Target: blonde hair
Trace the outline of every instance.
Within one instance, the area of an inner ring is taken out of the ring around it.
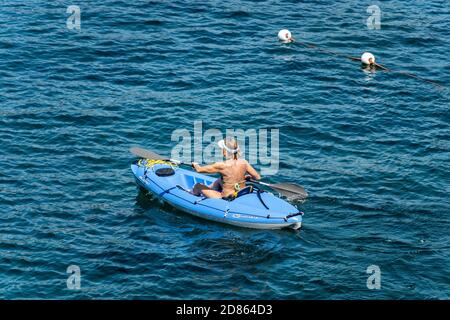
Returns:
[[[227,148],[232,150],[236,150],[236,152],[232,153],[233,159],[236,160],[240,157],[241,153],[240,153],[238,144],[237,140],[233,137],[227,137],[224,139],[224,143]],[[229,150],[226,150],[227,154],[229,154],[231,153],[227,151]]]

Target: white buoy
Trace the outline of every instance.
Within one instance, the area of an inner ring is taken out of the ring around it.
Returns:
[[[375,57],[372,53],[368,52],[364,52],[361,57],[361,61],[363,64],[370,65],[374,63],[375,63]]]
[[[279,40],[286,43],[294,41],[293,40],[292,35],[290,31],[286,29],[283,29],[278,32],[278,36]]]

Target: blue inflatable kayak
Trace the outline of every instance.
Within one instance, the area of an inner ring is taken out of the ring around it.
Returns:
[[[165,202],[180,210],[201,218],[243,227],[262,229],[277,229],[288,228],[297,229],[301,227],[303,213],[292,205],[269,192],[264,191],[253,185],[248,186],[242,189],[234,199],[213,199],[193,195],[190,191],[197,182],[210,185],[216,178],[180,168],[169,162],[143,159],[132,162],[131,168],[138,185],[147,190]]]

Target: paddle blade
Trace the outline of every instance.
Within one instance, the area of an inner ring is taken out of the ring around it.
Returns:
[[[132,147],[131,149],[130,147],[130,152],[135,155],[142,158],[156,160],[165,160],[165,158],[161,156],[156,153],[152,152],[152,151],[137,147]]]
[[[277,191],[282,195],[289,199],[290,200],[305,200],[308,196],[308,194],[304,188],[296,184],[292,183],[281,183],[279,184],[271,184],[270,187]]]

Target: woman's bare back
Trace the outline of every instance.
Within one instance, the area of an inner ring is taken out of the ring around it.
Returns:
[[[219,171],[222,177],[222,195],[226,197],[234,193],[238,187],[239,189],[245,187],[245,174],[247,173],[248,165],[247,161],[240,159],[235,160],[228,160],[223,162],[223,166],[220,171]]]
[[[198,163],[193,163],[193,166],[198,173],[221,173],[221,178],[216,181],[212,186],[208,186],[198,183],[194,187],[192,192],[196,195],[202,194],[209,198],[218,198],[227,197],[234,194],[237,189],[245,187],[245,175],[248,174],[254,179],[259,180],[260,176],[252,166],[244,159],[230,159],[223,162],[219,162],[201,167]],[[216,189],[218,183],[222,188],[221,192]]]

